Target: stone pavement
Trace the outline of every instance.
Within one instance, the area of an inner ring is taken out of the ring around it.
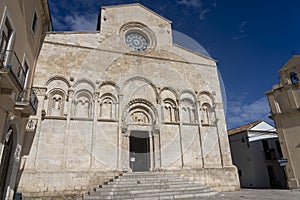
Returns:
[[[240,191],[230,192],[221,192],[213,196],[207,197],[197,198],[200,200],[204,199],[207,200],[300,200],[300,190],[278,190],[272,189],[274,190],[268,189],[241,189]]]

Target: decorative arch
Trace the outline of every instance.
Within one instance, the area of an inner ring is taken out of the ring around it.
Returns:
[[[49,90],[48,97],[49,100],[48,105],[48,115],[51,116],[63,116],[64,112],[64,108],[67,95],[66,95],[65,91],[59,88],[55,88],[50,91]]]
[[[174,96],[177,102],[177,99],[179,99],[179,96],[175,89],[174,89],[170,87],[165,87],[161,89],[159,94],[161,99],[165,99],[162,97],[163,92],[167,91],[171,92]]]
[[[124,82],[123,83],[122,85],[121,83],[123,91],[124,89],[130,82],[137,81],[141,81],[147,83],[153,90],[155,95],[156,103],[159,103],[159,94],[156,87],[152,81],[144,77],[140,76],[136,76],[132,77],[128,79]]]
[[[78,90],[74,95],[73,104],[73,112],[74,117],[83,118],[91,118],[93,113],[92,112],[93,108],[92,103],[93,96],[89,90],[83,89],[82,90]]]
[[[14,167],[16,159],[17,161],[20,159],[20,155],[15,155],[17,152],[17,148],[18,146],[16,140],[16,135],[14,130],[10,127],[9,126],[9,130],[6,132],[5,133],[5,137],[3,143],[2,142],[3,147],[3,151],[1,154],[1,160],[0,167],[2,174],[1,173],[0,186],[1,192],[3,192],[5,193],[7,183],[10,181],[12,173],[12,168]]]
[[[4,128],[3,129],[1,141],[2,148],[0,165],[0,169],[1,169],[3,173],[1,177],[0,184],[0,190],[5,191],[8,185],[12,178],[14,178],[10,175],[14,173],[19,169],[19,164],[21,156],[22,145],[24,140],[24,134],[22,134],[22,128],[20,118],[15,115],[11,112],[9,112],[6,119]]]
[[[21,125],[20,121],[17,116],[16,116],[11,112],[10,112],[7,117],[3,131],[4,134],[2,135],[1,142],[3,143],[6,138],[7,140],[7,134],[11,128],[12,132],[13,134],[14,132],[16,139],[16,144],[21,144],[21,143],[23,140],[23,136],[22,132]]]
[[[56,75],[51,77],[47,80],[46,84],[47,86],[52,82],[56,80],[58,80],[62,81],[69,87],[71,87],[71,83],[63,76]]]
[[[113,94],[109,93],[104,93],[106,94],[101,95],[98,102],[100,104],[99,109],[99,117],[102,119],[109,119],[113,120],[116,119],[117,115],[117,99]]]
[[[157,111],[152,103],[144,99],[132,99],[127,105],[124,109],[123,111],[122,118],[123,126],[126,127],[131,124],[146,125],[157,126],[158,115]]]
[[[214,98],[212,94],[208,91],[201,91],[198,95],[198,99],[201,100],[201,96],[205,96],[209,97],[212,102],[214,102]]]
[[[214,101],[213,96],[208,91],[204,91],[200,93],[198,97],[199,103],[200,114],[201,122],[202,125],[207,126],[215,124],[215,120]]]
[[[188,97],[192,100],[195,101],[196,100],[196,96],[194,91],[187,89],[183,90],[180,94],[180,98],[184,98],[187,94],[191,95],[193,97]]]
[[[167,98],[163,100],[163,116],[164,122],[175,122],[179,121],[179,117],[178,106],[176,102],[173,99]]]
[[[92,89],[95,90],[96,86],[91,80],[84,78],[77,80],[73,87],[75,88],[79,86],[80,84],[84,84],[85,83],[89,85],[89,87],[90,85]]]
[[[120,88],[115,82],[111,81],[105,81],[101,83],[98,88],[100,89],[101,87],[109,85],[110,86],[114,87],[117,91],[119,94],[120,92]]]
[[[184,123],[193,123],[197,122],[196,108],[195,93],[189,90],[185,90],[181,93],[180,100],[181,117],[181,121]]]

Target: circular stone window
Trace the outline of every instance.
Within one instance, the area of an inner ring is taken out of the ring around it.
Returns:
[[[146,26],[140,23],[135,22],[129,23],[128,23],[121,27],[120,34],[123,38],[125,45],[126,43],[127,48],[133,51],[140,52],[145,52],[155,48],[156,44],[156,40],[153,31]]]
[[[137,51],[146,51],[149,46],[149,39],[145,35],[135,32],[128,32],[130,33],[126,33],[125,38],[125,42],[130,49]]]

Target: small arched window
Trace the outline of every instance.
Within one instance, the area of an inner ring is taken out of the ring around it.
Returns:
[[[293,72],[291,72],[290,75],[290,79],[293,84],[298,82],[299,80],[297,73]]]
[[[109,93],[102,95],[99,102],[100,104],[100,113],[99,117],[102,119],[115,119],[116,117],[116,98],[111,94],[107,94]]]
[[[85,118],[89,118],[92,117],[92,105],[91,100],[89,96],[89,95],[82,93],[77,96],[74,102],[75,106],[75,117]]]
[[[213,110],[210,104],[207,103],[203,103],[205,104],[202,104],[201,109],[201,121],[202,125],[208,125],[212,124],[214,120],[213,111]]]
[[[49,104],[48,111],[50,116],[63,116],[64,107],[65,99],[65,93],[58,89],[54,89],[54,90],[50,92],[49,97]]]
[[[166,99],[165,98],[163,107],[164,109],[164,121],[167,122],[177,122],[178,120],[178,109],[174,100],[170,99]]]
[[[194,107],[195,109],[194,103],[191,99],[187,98],[183,99],[182,98],[181,105],[181,113],[182,111],[181,117],[182,117],[181,119],[183,123],[194,123],[196,118],[195,117],[195,111]]]

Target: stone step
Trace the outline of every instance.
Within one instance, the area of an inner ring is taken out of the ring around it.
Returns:
[[[140,172],[135,173],[127,173],[115,178],[108,182],[94,189],[94,191],[83,195],[79,200],[91,200],[106,199],[123,200],[127,199],[136,200],[145,200],[150,199],[148,200],[174,199],[197,198],[216,194],[216,192],[212,190],[206,188],[199,184],[194,182],[187,178],[173,174],[169,173],[162,173]]]
[[[149,188],[156,189],[175,189],[180,188],[178,189],[184,188],[182,189],[193,188],[197,188],[201,189],[205,188],[205,187],[197,185],[198,184],[187,184],[183,185],[178,184],[174,184],[172,185],[140,185],[137,187],[109,187],[95,188],[94,191],[104,191],[102,192],[109,191],[126,191],[141,190],[145,190]]]
[[[208,196],[216,194],[217,193],[213,191],[208,189],[205,189],[200,191],[198,190],[194,190],[176,191],[172,191],[152,192],[148,192],[133,194],[119,194],[113,195],[115,194],[104,195],[92,193],[85,195],[84,198],[85,200],[92,199],[132,199],[139,198],[154,197],[158,197],[161,199],[166,198],[164,199],[181,198],[187,197],[204,196]]]
[[[91,196],[104,195],[118,195],[135,194],[139,194],[152,193],[171,192],[177,192],[184,191],[182,192],[191,191],[197,191],[199,192],[204,191],[208,191],[207,189],[199,186],[197,187],[191,187],[179,188],[181,187],[173,188],[144,188],[143,190],[139,189],[131,190],[123,190],[105,191],[100,191],[102,190],[90,193]]]
[[[153,176],[149,177],[133,177],[124,176],[120,177],[116,179],[114,179],[114,181],[118,181],[125,180],[129,181],[132,180],[145,180],[149,181],[154,180],[166,180],[175,179],[182,180],[185,178],[181,177],[177,176],[178,177],[174,176],[175,177],[170,176],[164,177],[166,176],[157,177],[155,176],[151,177]]]
[[[175,182],[182,183],[193,183],[192,181],[181,179],[159,179],[147,180],[141,179],[137,179],[135,180],[117,180],[111,181],[107,183],[108,185],[117,184],[123,185],[132,184],[137,184],[150,183],[154,184],[165,183],[177,183]]]
[[[125,173],[121,176],[124,177],[134,177],[138,176],[149,177],[154,176],[158,177],[167,176],[165,177],[171,176],[173,177],[177,175],[170,173],[164,173],[148,172],[136,172],[134,173]]]

